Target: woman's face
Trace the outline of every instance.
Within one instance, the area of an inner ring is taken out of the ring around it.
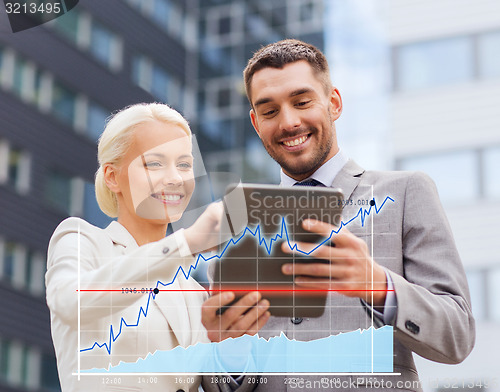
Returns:
[[[154,220],[163,223],[177,221],[181,217],[189,202],[195,186],[193,168],[192,144],[188,136],[180,126],[154,121],[136,125],[132,142],[117,171],[116,179],[119,189],[117,195],[119,206],[119,220],[125,218]]]

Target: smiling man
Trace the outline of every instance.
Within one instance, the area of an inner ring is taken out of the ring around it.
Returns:
[[[278,162],[286,175],[297,180],[302,180],[313,174],[315,170],[335,155],[339,151],[336,140],[334,121],[340,116],[342,109],[342,104],[339,92],[328,83],[317,78],[314,70],[306,60],[300,60],[280,68],[267,68],[257,71],[253,76],[249,76],[251,83],[247,84],[247,90],[252,103],[252,109],[250,113],[252,123],[270,156]]]
[[[353,222],[333,238],[335,246],[321,245],[311,256],[327,263],[284,264],[282,273],[296,276],[295,282],[303,288],[336,290],[340,293],[329,294],[325,312],[321,317],[306,319],[268,316],[266,299],[259,301],[260,310],[245,312],[261,299],[257,294],[251,301],[250,294],[222,315],[216,315],[215,307],[230,303],[233,296],[227,293],[210,298],[203,306],[203,322],[213,340],[259,331],[259,335],[266,337],[276,336],[283,332],[291,339],[307,341],[371,326],[391,325],[394,329],[394,375],[376,377],[378,381],[395,390],[422,390],[411,353],[442,363],[458,363],[467,357],[474,345],[475,331],[466,277],[445,215],[432,180],[422,173],[365,171],[340,150],[337,141],[335,122],[342,113],[342,102],[339,91],[332,85],[325,56],[314,46],[295,40],[284,40],[262,48],[250,59],[244,73],[246,91],[251,105],[250,116],[254,127],[268,153],[281,167],[281,185],[303,185],[342,188],[345,197],[343,215],[347,220],[355,216],[363,206],[381,204],[389,196],[393,202],[377,214],[371,213],[363,223]],[[240,387],[233,382],[231,390],[286,391],[294,388],[280,375],[266,378],[267,383],[253,384],[244,381]],[[341,390],[375,390],[369,377],[341,378]],[[302,226],[309,231],[328,236],[335,227],[319,221],[304,221]],[[205,386],[207,390],[228,390],[229,385]],[[300,376],[312,382],[320,380],[322,376]],[[298,248],[307,251],[312,245],[299,243]],[[285,242],[282,251],[293,253]]]

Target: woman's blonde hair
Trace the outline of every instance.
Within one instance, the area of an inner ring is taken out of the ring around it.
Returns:
[[[134,130],[137,125],[152,121],[158,121],[169,124],[180,126],[191,139],[191,132],[187,120],[175,110],[166,104],[156,103],[141,103],[126,107],[112,116],[108,121],[106,126],[99,139],[98,146],[98,159],[99,167],[95,176],[95,192],[97,201],[100,208],[105,214],[111,217],[117,217],[118,213],[118,203],[116,194],[109,189],[105,181],[103,168],[107,164],[118,166],[125,153],[126,153],[131,143]]]

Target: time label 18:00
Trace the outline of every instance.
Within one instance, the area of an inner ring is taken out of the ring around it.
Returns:
[[[49,2],[45,3],[41,2],[28,2],[24,3],[18,2],[6,2],[5,5],[7,14],[36,14],[53,13],[57,14],[61,13],[61,4],[58,2],[53,3]]]

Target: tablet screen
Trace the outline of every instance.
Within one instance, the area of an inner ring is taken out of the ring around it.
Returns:
[[[328,240],[303,229],[302,222],[306,219],[314,219],[324,221],[338,227],[341,221],[343,195],[340,190],[322,187],[283,187],[271,185],[239,184],[229,186],[224,199],[225,217],[221,235],[231,240],[222,243],[219,254],[221,259],[216,261],[213,277],[213,289],[234,290],[238,299],[249,291],[260,291],[263,297],[270,301],[270,311],[272,315],[292,317],[317,317],[323,314],[327,292],[311,292],[293,284],[294,276],[284,275],[281,271],[281,266],[285,263],[319,262],[305,253],[292,255],[284,253],[281,248],[283,242],[308,242],[320,244]]]

